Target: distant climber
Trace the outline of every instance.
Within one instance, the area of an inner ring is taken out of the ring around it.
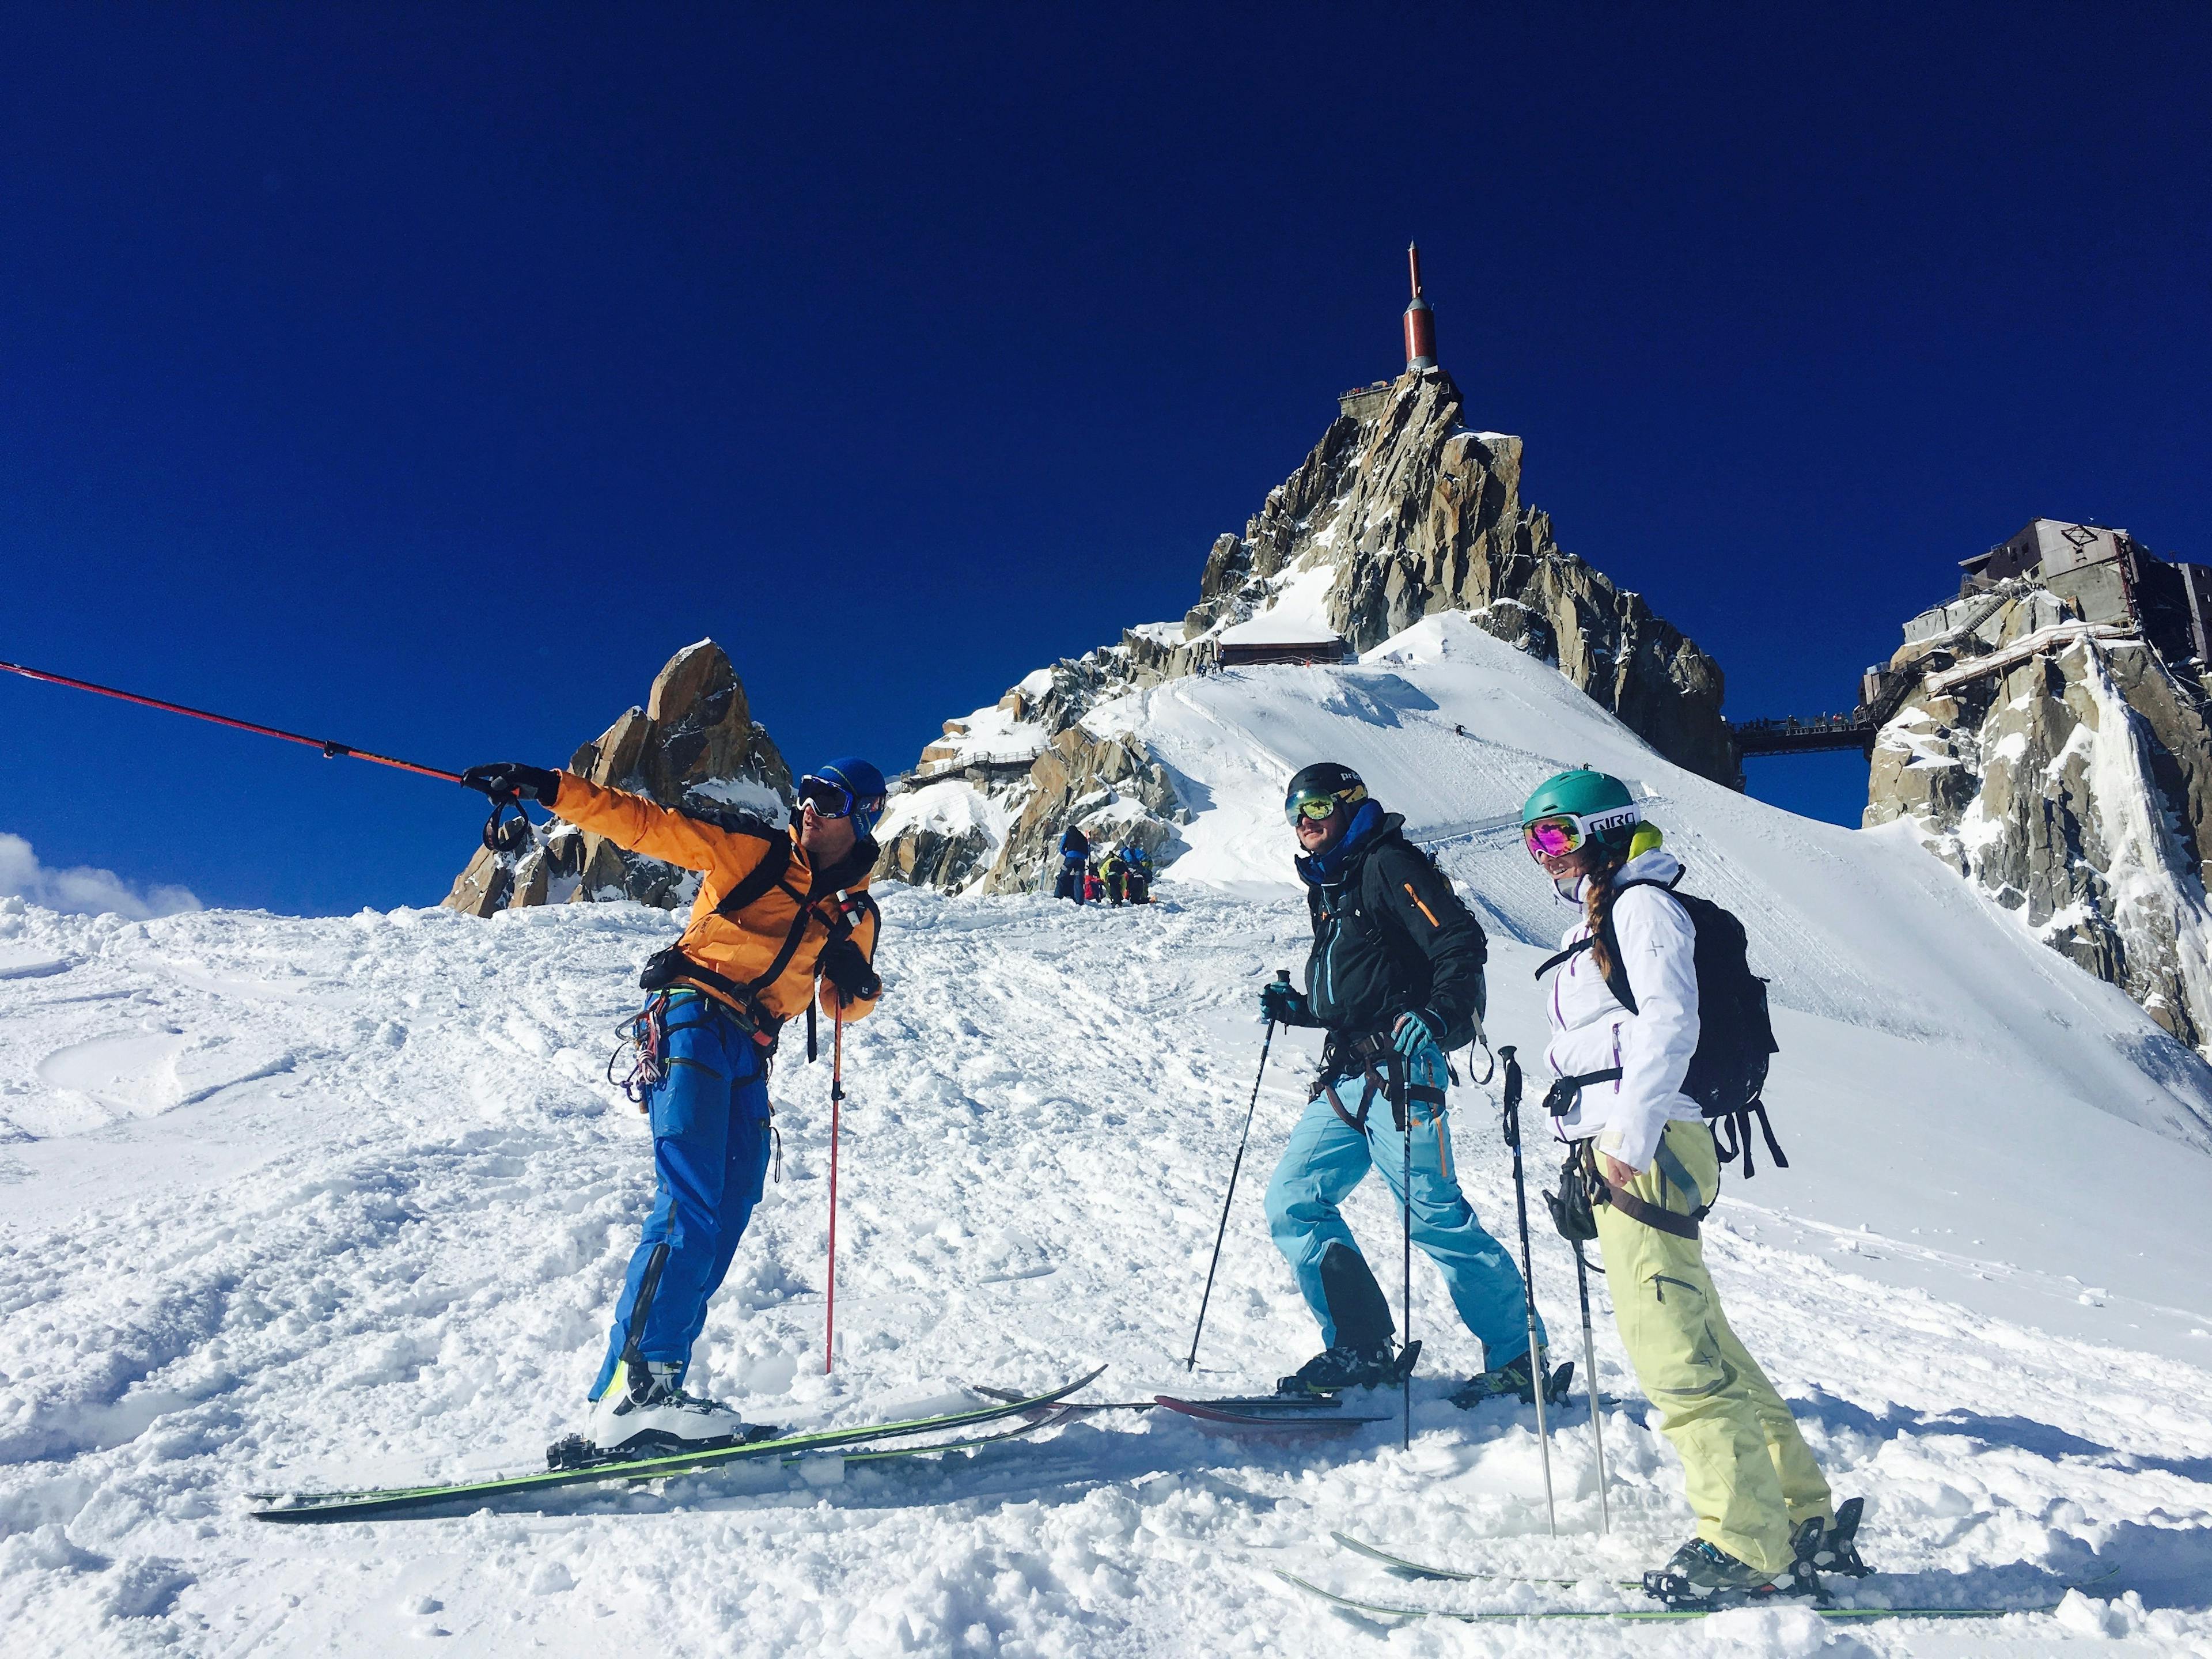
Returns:
[[[878,849],[871,833],[884,806],[884,778],[866,761],[839,759],[799,781],[799,811],[790,825],[696,799],[680,811],[568,774],[507,762],[471,769],[462,781],[496,800],[531,799],[618,845],[702,873],[698,893],[680,940],[650,959],[641,981],[651,995],[637,1029],[651,1032],[647,1093],[658,1187],[615,1312],[606,1356],[592,1387],[586,1437],[596,1448],[688,1447],[742,1437],[747,1431],[732,1410],[683,1390],[692,1349],[762,1191],[769,1157],[768,1069],[782,1024],[815,1004],[824,1016],[851,1021],[867,1016],[883,991],[872,965],[879,917],[866,889]]]
[[[1060,844],[1061,863],[1055,884],[1054,897],[1069,899],[1080,907],[1086,900],[1086,876],[1090,851],[1090,840],[1079,826],[1071,824],[1064,833]]]
[[[1122,849],[1124,892],[1127,902],[1133,905],[1148,904],[1151,901],[1152,866],[1149,855],[1141,844],[1133,842]]]

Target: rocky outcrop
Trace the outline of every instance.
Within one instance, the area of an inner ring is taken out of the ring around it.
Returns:
[[[1200,579],[1201,600],[1185,617],[1185,639],[1194,643],[1267,606],[1299,573],[1334,568],[1325,600],[1327,624],[1363,652],[1436,611],[1471,611],[1486,628],[1547,660],[1676,763],[1733,787],[1741,784],[1739,760],[1721,711],[1724,679],[1717,664],[1644,602],[1558,544],[1549,515],[1521,501],[1522,440],[1462,428],[1461,392],[1446,373],[1402,375],[1372,420],[1340,416],[1302,465],[1248,523],[1243,535],[1217,539]]]
[[[1188,813],[1141,740],[1091,729],[1085,716],[1116,696],[1208,667],[1228,630],[1262,613],[1291,611],[1313,636],[1332,632],[1364,651],[1436,611],[1466,610],[1491,632],[1547,661],[1677,763],[1735,787],[1742,781],[1735,744],[1720,714],[1724,684],[1719,666],[1642,600],[1558,545],[1548,515],[1520,501],[1522,441],[1462,428],[1461,394],[1447,374],[1411,372],[1331,423],[1313,451],[1238,534],[1218,537],[1202,564],[1199,601],[1181,622],[1127,629],[1117,642],[1031,674],[991,708],[947,724],[884,820],[880,873],[951,890],[1017,890],[1032,886],[1055,863],[1058,833],[1068,820],[1171,856]]]
[[[1101,735],[1081,721],[1088,705],[1068,704],[1057,711],[1068,722],[1050,734],[1025,767],[991,759],[967,763],[940,754],[934,776],[923,771],[894,798],[878,836],[884,849],[876,873],[954,891],[1013,892],[1036,890],[1059,866],[1059,840],[1070,824],[1082,828],[1097,850],[1140,844],[1158,866],[1181,849],[1176,825],[1189,821],[1168,774],[1140,740],[1131,735]],[[1127,663],[1110,653],[1093,653],[1077,667],[1100,675],[1099,656],[1127,673]]]
[[[2203,1052],[2212,1040],[2212,912],[2207,912],[2205,854],[2212,845],[2212,727],[2208,727],[2206,688],[2194,666],[2170,663],[2132,627],[2082,622],[2075,606],[2027,580],[1955,606],[1959,628],[1905,645],[1882,678],[1911,688],[1876,739],[1864,824],[1910,822],[1925,845],[2051,946],[2124,991],[2179,1040]]]
[[[636,792],[669,806],[689,800],[750,807],[781,818],[794,799],[790,773],[765,728],[752,721],[744,690],[724,651],[709,639],[677,652],[654,679],[645,707],[631,707],[597,738],[579,747],[567,769],[599,784]],[[696,888],[693,873],[618,848],[604,838],[554,819],[536,830],[528,846],[507,853],[481,848],[457,878],[444,906],[477,915],[536,904],[630,898],[665,909],[688,902]]]

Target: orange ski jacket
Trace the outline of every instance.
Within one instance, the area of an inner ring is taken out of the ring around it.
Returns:
[[[678,946],[698,966],[747,986],[782,964],[772,979],[753,991],[761,1010],[778,1023],[805,1011],[822,950],[839,928],[841,903],[854,943],[872,966],[878,928],[876,908],[866,892],[878,848],[864,836],[843,861],[815,872],[795,830],[778,831],[760,819],[750,831],[689,815],[631,793],[598,786],[564,770],[552,808],[559,816],[622,847],[701,873],[700,888]],[[778,838],[787,839],[789,862],[775,883],[733,915],[723,913],[722,902],[769,857]],[[849,1021],[866,1017],[878,999],[847,1001],[842,1017]],[[837,992],[824,982],[818,1007],[824,1017],[837,1017]],[[710,983],[685,981],[750,1017],[752,1013]]]

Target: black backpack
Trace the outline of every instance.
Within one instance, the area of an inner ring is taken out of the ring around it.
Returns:
[[[1672,884],[1649,878],[1620,883],[1616,893],[1644,885],[1667,892],[1687,914],[1695,933],[1694,966],[1698,989],[1699,1039],[1682,1087],[1712,1123],[1723,1164],[1741,1156],[1745,1178],[1753,1176],[1751,1130],[1754,1116],[1775,1164],[1786,1169],[1790,1164],[1774,1134],[1761,1097],[1772,1056],[1778,1049],[1769,1014],[1765,980],[1750,971],[1746,930],[1735,915],[1711,900],[1676,890]],[[1603,936],[1613,969],[1605,981],[1616,1000],[1633,1015],[1638,1008],[1620,960],[1619,942],[1608,915]],[[1539,978],[1593,944],[1588,937],[1548,959],[1535,970]],[[1618,1067],[1573,1080],[1579,1085],[1619,1078]]]

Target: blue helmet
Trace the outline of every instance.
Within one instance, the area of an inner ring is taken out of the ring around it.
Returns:
[[[829,761],[800,779],[798,792],[800,801],[814,805],[818,813],[832,817],[852,816],[858,834],[871,835],[883,811],[888,790],[884,776],[874,764],[859,757],[845,757]]]

